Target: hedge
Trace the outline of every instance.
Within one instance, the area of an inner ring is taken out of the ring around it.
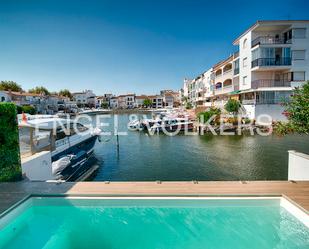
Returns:
[[[34,107],[30,106],[16,106],[17,108],[17,112],[18,114],[22,114],[23,112],[26,113],[33,115],[36,114],[36,109]]]
[[[11,103],[0,103],[0,182],[9,181],[14,181],[21,180],[22,177],[21,170],[19,143],[18,126],[16,108],[15,104]]]

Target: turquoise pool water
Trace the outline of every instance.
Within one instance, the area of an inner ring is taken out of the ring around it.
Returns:
[[[1,218],[0,223],[0,248],[13,249],[29,248],[77,249],[93,248],[98,249],[108,248],[117,249],[179,249],[240,248],[252,249],[283,248],[296,249],[309,248],[309,232],[307,227],[284,209],[278,200],[190,200],[155,199],[145,200],[128,199],[124,200],[66,200],[61,198],[31,199],[32,204],[27,206],[24,210],[7,219]]]

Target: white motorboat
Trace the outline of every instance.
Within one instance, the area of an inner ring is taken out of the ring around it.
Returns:
[[[51,180],[57,179],[74,181],[87,171],[91,165],[88,163],[93,153],[95,143],[101,131],[100,129],[90,129],[81,124],[69,119],[63,119],[56,117],[44,117],[40,118],[27,120],[22,119],[19,124],[21,154],[24,155],[28,154],[32,155],[44,151],[50,151],[51,157],[53,177]]]

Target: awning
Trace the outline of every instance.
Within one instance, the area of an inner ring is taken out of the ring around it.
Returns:
[[[240,90],[236,90],[231,92],[230,91],[229,95],[235,95],[240,93],[242,91]]]

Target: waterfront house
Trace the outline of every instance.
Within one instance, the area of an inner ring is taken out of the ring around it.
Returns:
[[[112,109],[114,109],[118,108],[118,97],[114,96],[110,98],[110,103],[109,107]]]
[[[1,102],[12,102],[19,106],[34,106],[38,113],[44,114],[48,113],[47,96],[46,96],[42,94],[37,94],[25,92],[2,91],[1,91],[0,92],[0,96]]]
[[[172,90],[161,90],[160,93],[161,96],[163,97],[164,107],[178,107],[180,104],[180,100],[179,93]]]
[[[163,105],[164,101],[162,96],[158,95],[151,95],[147,97],[152,101],[152,108],[158,109],[159,108],[163,108]]]
[[[118,108],[125,109],[130,109],[135,107],[135,94],[133,94],[129,93],[131,94],[119,95],[118,98]]]
[[[96,107],[97,103],[96,99],[96,95],[94,94],[92,90],[85,90],[81,92],[77,92],[73,93],[73,98],[75,102],[76,100],[77,105],[81,106]]]
[[[113,96],[113,94],[105,94],[101,96],[97,96],[96,98],[97,104],[98,107],[102,107],[102,105],[104,105],[108,107],[110,107],[110,101]]]
[[[283,108],[281,104],[284,99],[288,99],[292,92],[293,88],[301,85],[309,79],[309,20],[301,21],[258,21],[238,37],[233,43],[239,50],[192,80],[185,79],[183,87],[183,97],[187,96],[189,102],[195,107],[203,106],[205,107],[214,106],[222,109],[229,98],[238,99],[241,103],[246,116],[252,119],[256,119],[261,114],[268,114],[275,120],[285,120],[286,118],[283,114]]]
[[[10,96],[7,91],[0,91],[0,102],[10,102],[11,99]]]
[[[140,108],[144,106],[144,102],[147,98],[148,100],[148,96],[144,95],[139,95],[141,96],[136,96],[135,99],[135,106],[139,108]]]

